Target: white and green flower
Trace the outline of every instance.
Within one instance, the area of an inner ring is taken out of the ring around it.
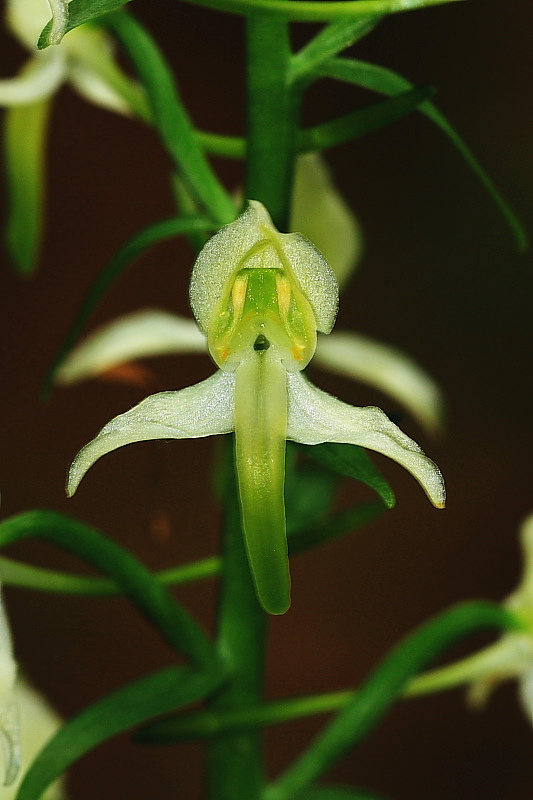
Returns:
[[[523,573],[519,586],[504,602],[504,606],[520,621],[522,629],[505,633],[496,643],[477,654],[464,664],[471,671],[468,679],[472,681],[468,696],[469,702],[475,707],[483,706],[491,693],[500,683],[512,679],[517,680],[521,705],[533,725],[533,513],[525,519],[521,526],[520,537],[523,556]]]
[[[47,100],[65,83],[72,85],[74,89],[91,102],[121,113],[129,113],[130,109],[127,97],[136,95],[139,91],[132,80],[123,73],[114,58],[111,40],[103,30],[94,25],[80,26],[63,37],[68,18],[68,2],[64,0],[7,0],[6,19],[8,29],[31,53],[31,57],[16,77],[0,79],[0,106],[19,107]],[[50,18],[52,12],[52,35],[55,45],[39,52],[37,45],[40,33]]]
[[[245,212],[233,223],[222,228],[203,248],[193,268],[190,291],[191,305],[200,330],[207,339],[208,349],[219,370],[207,380],[176,392],[164,392],[150,396],[134,408],[109,422],[95,439],[80,451],[70,469],[67,491],[71,496],[89,467],[104,454],[129,443],[151,439],[192,438],[235,432],[237,469],[246,544],[260,602],[269,613],[283,613],[291,603],[283,494],[286,439],[310,445],[326,442],[353,443],[385,454],[405,467],[418,480],[435,506],[443,507],[445,499],[443,479],[436,465],[379,408],[355,408],[316,388],[302,373],[315,353],[318,332],[329,334],[337,314],[338,288],[334,273],[318,250],[300,234],[279,234],[263,205],[251,200]],[[192,346],[201,347],[197,335]]]

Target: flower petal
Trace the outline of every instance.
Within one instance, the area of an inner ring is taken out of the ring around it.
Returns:
[[[144,118],[149,114],[145,93],[139,84],[122,70],[116,59],[112,40],[102,28],[84,25],[70,32],[61,46],[69,55],[69,80],[76,90],[86,99],[109,110],[124,114],[137,113]]]
[[[527,715],[530,722],[533,724],[533,665],[528,671],[523,674],[519,681],[519,696],[523,709]]]
[[[528,675],[530,679],[533,671],[533,642],[528,634],[512,632],[505,634],[494,644],[474,654],[458,664],[459,669],[464,664],[461,670],[466,679],[472,682],[468,690],[467,698],[469,705],[475,708],[480,708],[484,706],[493,690],[503,681]],[[528,700],[529,704],[528,713],[533,712],[533,696],[530,687]]]
[[[315,363],[333,372],[347,376],[373,386],[388,394],[407,408],[428,431],[435,433],[442,427],[443,409],[443,399],[439,388],[430,376],[408,356],[400,350],[386,345],[366,337],[346,332],[339,332],[324,336],[319,336],[315,353]]]
[[[45,0],[7,0],[6,9],[6,21],[9,28],[14,35],[29,49],[35,49],[41,32],[44,27],[50,19],[50,8],[48,4]]]
[[[388,419],[384,412],[375,407],[357,408],[344,403],[310,383],[302,373],[288,373],[289,402],[288,413],[288,438],[301,443],[313,445],[325,442],[351,443],[382,453],[402,465],[417,479],[434,505],[440,508],[445,506],[445,491],[442,476],[438,468],[423,452],[420,447]]]
[[[315,245],[332,268],[340,287],[345,284],[354,271],[361,256],[362,246],[362,233],[358,222],[334,185],[330,172],[322,156],[317,153],[308,153],[297,157],[290,224],[290,230],[300,232]]]
[[[229,295],[234,278],[243,267],[275,268],[293,274],[315,315],[316,329],[328,333],[333,326],[338,308],[338,287],[333,271],[313,244],[298,233],[282,234],[277,231],[265,207],[259,201],[249,200],[246,210],[233,222],[225,226],[207,242],[199,254],[192,271],[190,287],[190,299],[193,312],[201,329],[206,332],[216,319],[217,309],[225,293]]]
[[[13,655],[12,641],[7,618],[2,598],[0,596],[0,745],[3,756],[3,786],[9,786],[14,782],[19,772],[21,756],[20,733],[17,706],[14,693],[14,687],[17,671],[17,667]]]
[[[0,794],[2,800],[15,800],[18,788],[24,775],[36,756],[61,725],[61,720],[42,695],[37,692],[22,676],[15,684],[15,696],[19,709],[21,734],[22,768],[18,778],[8,792],[4,789]],[[66,797],[63,784],[63,779],[59,779],[50,786],[42,796],[41,800],[59,800]]]
[[[111,323],[98,329],[90,335],[72,351],[59,370],[56,377],[57,382],[64,385],[71,384],[97,375],[127,361],[150,356],[177,353],[207,352],[206,338],[199,330],[194,321],[167,312],[154,310],[144,310],[120,317]]]
[[[9,107],[30,104],[46,98],[56,91],[64,79],[65,75],[65,60],[62,53],[57,51],[49,51],[33,58],[26,64],[18,76],[13,78],[0,80],[0,105]]]
[[[234,426],[233,417],[235,377],[233,373],[219,371],[200,383],[175,392],[162,392],[149,397],[127,412],[111,420],[90,443],[78,453],[70,468],[66,490],[68,496],[72,496],[86,472],[101,456],[130,443],[155,439],[169,439],[196,438],[232,432]]]

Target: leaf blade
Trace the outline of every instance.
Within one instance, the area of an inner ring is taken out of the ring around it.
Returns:
[[[453,606],[427,622],[408,635],[394,648],[365,682],[347,705],[316,738],[309,747],[265,793],[265,800],[292,800],[306,790],[337,760],[354,747],[376,727],[388,709],[401,695],[410,679],[451,645],[468,635],[479,630],[516,628],[516,619],[500,605],[481,601],[472,601]]]
[[[364,449],[355,445],[328,442],[318,445],[299,445],[308,456],[329,469],[342,475],[353,478],[364,483],[376,492],[387,508],[392,508],[395,503],[395,495],[389,484],[377,469]]]
[[[434,89],[430,87],[420,87],[405,91],[392,97],[387,100],[376,103],[331,121],[317,125],[302,131],[299,141],[300,150],[306,151],[321,150],[342,144],[373,132],[400,119],[426,102],[428,98],[434,94]]]
[[[106,696],[89,707],[63,726],[37,757],[27,772],[17,795],[17,800],[37,800],[48,786],[82,756],[103,742],[156,716],[179,708],[201,699],[219,686],[223,679],[220,673],[198,672],[184,666],[171,666],[142,678]]]
[[[149,571],[128,552],[92,528],[70,517],[56,512],[36,510],[25,512],[0,522],[0,547],[18,541],[33,538],[43,539],[72,553],[114,579],[133,604],[163,636],[172,647],[198,665],[212,666],[220,663],[214,647],[202,629],[176,600],[157,582]]]
[[[198,216],[172,218],[156,222],[146,227],[124,243],[110,260],[99,275],[90,288],[45,378],[43,386],[43,393],[46,397],[50,392],[58,370],[67,355],[73,347],[90,315],[103,295],[134,261],[150,248],[162,242],[193,231],[213,230],[213,223],[206,218]]]
[[[199,143],[195,130],[182,101],[172,73],[156,43],[146,30],[128,13],[122,11],[106,16],[106,25],[118,38],[132,62],[146,91],[152,114],[153,123],[167,151],[175,163],[188,187],[201,202],[218,227],[234,221],[237,211],[232,200],[212,170]]]
[[[514,212],[464,141],[434,104],[428,101],[419,105],[418,110],[436,124],[447,136],[481,183],[506,221],[513,235],[519,250],[523,252],[527,248],[528,242],[527,234]],[[341,58],[334,58],[322,65],[315,73],[315,77],[327,77],[351,83],[366,89],[390,96],[406,90],[413,85],[402,76],[389,69],[363,61]]]
[[[118,9],[131,0],[71,0],[68,5],[68,21],[64,31],[63,35],[85,23],[94,21],[105,15]],[[58,43],[51,41],[53,22],[51,19],[46,25],[40,35],[37,46],[41,50]]]

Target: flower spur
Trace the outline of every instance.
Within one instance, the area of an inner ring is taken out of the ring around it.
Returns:
[[[284,613],[290,605],[290,584],[285,526],[284,495],[285,443],[287,439],[309,445],[331,442],[356,444],[377,451],[400,463],[419,481],[434,506],[444,507],[445,497],[443,479],[436,465],[378,407],[358,408],[347,405],[311,384],[302,372],[314,355],[317,331],[328,334],[335,321],[339,291],[334,274],[320,252],[300,234],[281,234],[275,229],[265,208],[258,201],[250,201],[245,212],[233,223],[222,228],[203,248],[193,268],[190,291],[191,306],[200,329],[207,335],[209,350],[219,370],[207,380],[177,392],[163,392],[150,396],[128,412],[115,418],[76,456],[69,473],[67,493],[72,496],[88,468],[104,454],[129,443],[151,439],[192,438],[235,432],[237,473],[245,539],[250,565],[260,602],[269,613]]]

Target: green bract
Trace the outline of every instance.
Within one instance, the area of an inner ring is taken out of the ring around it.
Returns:
[[[200,328],[207,334],[210,352],[220,370],[207,380],[177,392],[165,392],[153,395],[106,425],[97,437],[79,452],[70,469],[67,491],[72,496],[87,469],[102,455],[130,442],[164,438],[193,438],[235,431],[236,460],[243,524],[249,560],[261,604],[270,613],[284,613],[290,604],[290,585],[285,528],[284,495],[285,439],[311,445],[328,442],[357,444],[385,454],[409,470],[422,485],[434,506],[443,507],[446,498],[440,470],[379,408],[353,408],[312,385],[302,373],[316,348],[316,331],[330,332],[337,311],[337,285],[332,271],[317,249],[300,234],[279,234],[264,207],[253,200],[235,222],[222,228],[203,248],[194,267],[191,282],[191,304]]]

